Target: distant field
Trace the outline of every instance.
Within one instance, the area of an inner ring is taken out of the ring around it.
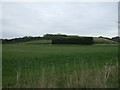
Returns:
[[[101,38],[95,37],[93,38],[94,42],[94,43],[99,44],[115,44],[117,42],[110,40]]]
[[[30,44],[51,44],[53,42],[50,40],[34,40],[32,41],[25,42],[23,43]]]
[[[3,71],[2,76],[3,74],[3,88],[32,88],[117,88],[118,86],[118,51],[118,46],[116,45],[64,45],[36,44],[28,44],[23,43],[19,44],[5,44],[2,46],[3,50],[2,53],[3,57],[2,62],[3,68],[2,66]]]

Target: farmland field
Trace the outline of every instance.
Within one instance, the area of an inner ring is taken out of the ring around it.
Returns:
[[[118,46],[116,45],[55,45],[43,44],[45,45],[39,44],[30,44],[21,43],[17,44],[3,44],[2,49],[2,74],[3,78],[2,80],[3,88],[117,88],[118,86]]]

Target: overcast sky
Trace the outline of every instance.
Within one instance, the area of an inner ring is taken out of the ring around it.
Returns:
[[[77,3],[70,2],[72,3],[64,2],[59,2],[55,3],[51,2],[47,2],[43,3],[44,2],[36,3],[29,2],[25,3],[25,2],[22,3],[7,2],[2,4],[2,37],[5,38],[11,38],[27,36],[42,36],[47,33],[53,33],[53,34],[57,33],[73,35],[88,36],[101,36],[110,37],[117,36],[118,34],[118,3],[116,2],[75,2]],[[1,8],[1,4],[0,6]]]

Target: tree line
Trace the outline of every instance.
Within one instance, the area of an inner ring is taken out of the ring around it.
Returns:
[[[59,43],[66,44],[92,44],[93,42],[93,38],[91,37],[81,37],[76,35],[72,35],[58,34],[46,34],[44,35],[43,36],[43,37],[38,36],[38,37],[27,36],[18,38],[10,39],[0,39],[0,40],[2,43],[3,44],[15,43],[24,42],[35,40],[52,40],[53,45],[54,44],[58,44],[56,43],[61,44]],[[99,36],[101,37],[98,38],[102,38],[112,40],[118,42],[120,42],[120,37],[119,36],[110,38],[106,37]]]

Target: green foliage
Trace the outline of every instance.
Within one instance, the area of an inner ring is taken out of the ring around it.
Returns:
[[[45,39],[49,39],[50,40],[54,39],[63,38],[67,37],[67,35],[59,34],[46,34],[42,37]]]
[[[118,62],[118,56],[117,52],[118,48],[117,45],[51,45],[45,44],[47,45],[29,44],[20,43],[18,44],[4,44],[2,53],[3,55],[2,72],[3,70],[2,76],[3,74],[3,88],[107,88],[117,88],[118,86],[118,72],[117,74],[118,67],[116,63]]]
[[[65,38],[61,38],[55,39],[52,40],[52,44],[78,44],[89,45],[93,44],[93,38],[91,37],[69,37]]]
[[[21,38],[7,39],[2,39],[2,44],[6,44],[17,43],[30,41],[35,40],[43,40],[43,38],[41,37],[34,37],[30,36],[26,36]]]
[[[120,36],[116,36],[118,37],[112,37],[111,41],[112,40],[120,43]]]

